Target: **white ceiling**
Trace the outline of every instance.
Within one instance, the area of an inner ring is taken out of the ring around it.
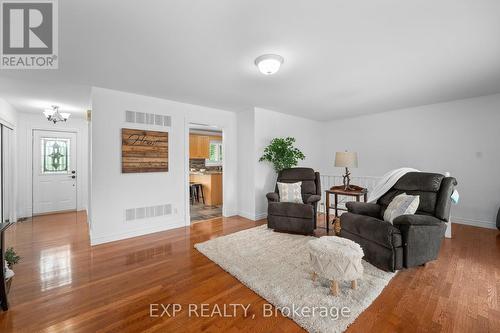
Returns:
[[[321,120],[353,116],[500,92],[500,0],[424,0],[412,1],[390,0],[326,0],[322,1],[220,0],[207,1],[183,0],[126,1],[86,0],[82,1],[59,1],[59,41],[60,57],[59,70],[0,71],[0,95],[22,110],[39,112],[37,101],[60,104],[83,111],[89,106],[89,92],[92,85],[236,111],[259,107]],[[280,72],[273,76],[263,76],[252,63],[256,57],[265,53],[278,53],[286,59]]]

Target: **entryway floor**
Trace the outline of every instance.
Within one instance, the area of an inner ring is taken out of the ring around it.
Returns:
[[[191,223],[195,223],[206,220],[214,218],[221,217],[222,215],[222,206],[211,206],[205,205],[201,203],[196,203],[192,205],[191,204],[190,209]]]

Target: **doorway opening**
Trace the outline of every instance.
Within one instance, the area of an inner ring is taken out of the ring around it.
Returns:
[[[77,212],[77,207],[77,132],[41,130],[33,130],[32,169],[32,216],[38,216],[58,213]]]
[[[190,220],[191,224],[216,218],[222,217],[223,205],[223,164],[224,156],[223,133],[222,129],[212,126],[197,124],[189,124],[189,177],[188,190],[189,198]]]

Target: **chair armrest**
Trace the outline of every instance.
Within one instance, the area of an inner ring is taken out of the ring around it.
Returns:
[[[304,203],[307,204],[313,204],[321,200],[321,196],[319,195],[310,195],[305,201]]]
[[[398,226],[407,225],[430,226],[435,226],[443,223],[445,222],[433,216],[421,215],[401,215],[394,219],[393,224],[393,225]]]
[[[268,202],[279,202],[279,194],[275,192],[269,192],[271,193],[267,193],[266,196],[268,200]]]
[[[390,223],[374,217],[347,212],[341,215],[340,214],[341,236],[349,239],[348,235],[351,234],[357,235],[361,241],[370,243],[372,242],[387,248],[391,248],[394,247],[394,242],[397,237],[394,237],[395,234],[401,235],[401,231]]]
[[[381,209],[380,205],[374,203],[354,202],[348,202],[347,201],[346,206],[349,212],[356,214],[374,217],[376,218],[380,218],[381,216]]]

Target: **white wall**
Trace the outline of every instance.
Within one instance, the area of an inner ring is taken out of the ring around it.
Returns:
[[[66,123],[59,123],[55,124],[48,122],[41,112],[39,114],[18,112],[17,137],[17,163],[18,167],[17,180],[18,187],[17,206],[17,217],[30,217],[32,214],[32,150],[33,152],[32,134],[34,129],[55,131],[59,130],[68,131],[72,131],[77,133],[77,205],[77,210],[83,210],[87,209],[88,199],[88,137],[88,132],[87,123],[83,116],[79,116],[72,115]]]
[[[256,154],[253,165],[255,169],[254,173],[255,185],[255,219],[264,218],[267,216],[267,204],[266,193],[274,191],[275,183],[277,175],[270,163],[266,162],[259,162],[258,159],[262,156],[264,149],[274,137],[293,137],[296,139],[295,146],[301,150],[307,158],[299,162],[298,166],[305,167],[309,167],[321,172],[321,168],[323,157],[322,153],[323,137],[323,126],[320,122],[260,108],[255,108],[255,150]]]
[[[238,150],[238,186],[239,190],[238,195],[238,215],[254,220],[256,219],[255,202],[255,177],[254,179],[255,170],[254,166],[256,157],[255,144],[255,114],[254,110],[248,110],[237,113]]]
[[[230,112],[139,95],[93,87],[92,92],[92,121],[91,156],[92,160],[91,179],[91,244],[97,244],[188,225],[186,210],[188,206],[187,188],[188,172],[188,123],[193,122],[209,124],[222,128],[225,154],[224,169],[224,215],[231,215],[237,212],[237,199],[236,114]],[[120,134],[121,128],[134,128],[169,131],[169,172],[157,173],[121,174],[121,143]],[[171,127],[162,127],[151,125],[138,125],[124,122],[126,110],[146,112],[171,116],[172,120]],[[125,222],[125,209],[146,207],[171,203],[173,215]]]
[[[16,126],[17,118],[17,112],[8,102],[1,98],[0,99],[0,122],[10,127],[14,127]]]
[[[459,181],[458,190],[461,196],[459,205],[453,207],[452,215],[455,222],[470,224],[486,227],[493,227],[500,202],[500,178],[497,173],[500,162],[500,129],[500,94],[483,97],[467,99],[388,112],[373,115],[334,121],[328,123],[324,160],[323,169],[330,174],[341,174],[343,170],[335,169],[332,165],[335,151],[349,150],[358,152],[359,168],[352,170],[353,175],[368,176],[379,176],[391,169],[407,166],[416,168],[423,171],[443,173],[449,171]]]

